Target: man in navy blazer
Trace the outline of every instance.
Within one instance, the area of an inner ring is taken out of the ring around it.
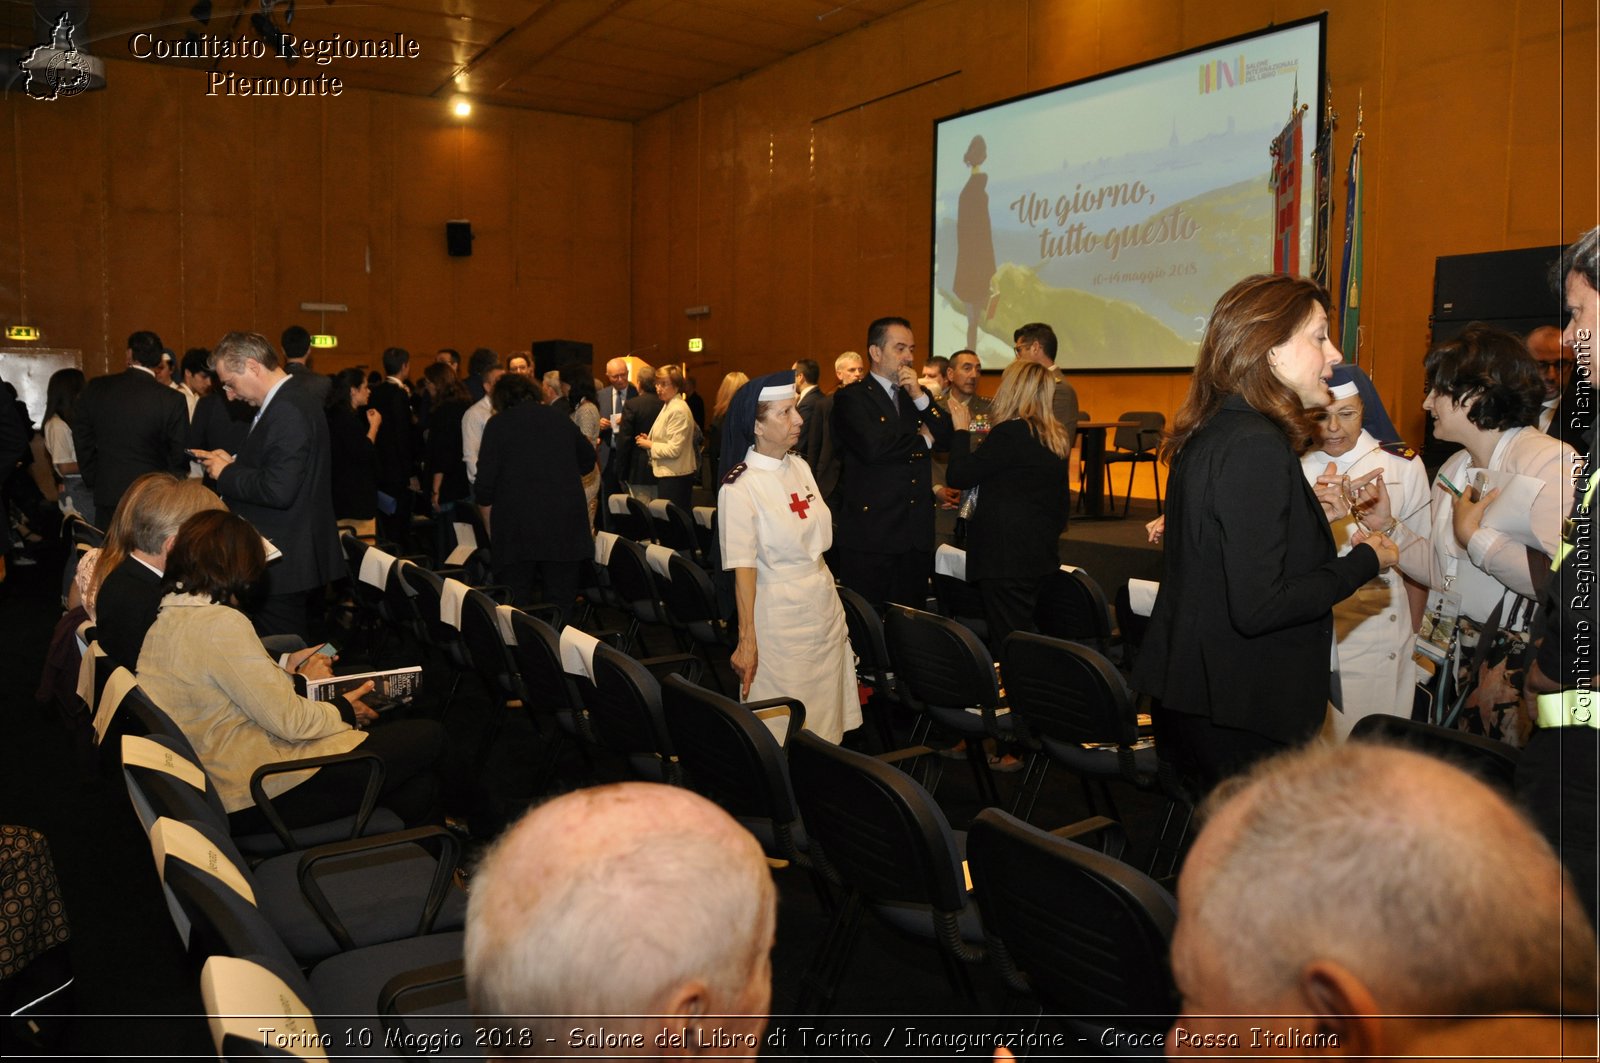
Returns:
[[[120,498],[132,482],[144,473],[165,471],[183,477],[189,468],[185,448],[189,424],[189,410],[183,394],[159,382],[153,374],[164,358],[161,340],[154,332],[137,331],[128,338],[126,371],[91,379],[80,398],[72,430],[81,473],[94,498],[96,520],[102,528],[108,526]]]
[[[600,414],[598,459],[602,474],[602,495],[599,509],[602,519],[606,513],[605,499],[620,489],[618,472],[614,467],[613,459],[616,451],[613,445],[614,430],[619,426],[625,404],[639,394],[629,380],[627,358],[617,357],[606,362],[605,374],[609,384],[598,392],[597,403]]]
[[[327,585],[344,570],[332,504],[330,451],[326,419],[306,389],[291,385],[279,357],[264,337],[256,333],[230,332],[214,348],[210,364],[225,392],[258,408],[257,416],[236,456],[222,451],[195,452],[231,509],[247,520],[283,554],[267,567],[265,596],[252,617],[260,635],[305,634],[307,593]]]
[[[890,601],[920,608],[925,602],[934,546],[934,523],[931,457],[933,449],[949,449],[951,434],[950,416],[924,391],[911,365],[915,352],[915,339],[906,318],[886,317],[872,322],[867,337],[871,374],[835,393],[831,418],[834,440],[842,465],[835,545],[836,570],[841,582],[861,594],[877,608]]]

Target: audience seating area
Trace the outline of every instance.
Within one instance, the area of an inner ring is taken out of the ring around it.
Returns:
[[[452,827],[406,830],[369,795],[361,807],[329,811],[326,825],[246,839],[227,835],[227,819],[188,741],[126,671],[113,671],[91,645],[80,684],[91,711],[82,720],[54,720],[25,705],[37,740],[72,758],[71,729],[101,723],[100,746],[53,783],[94,804],[97,829],[118,834],[116,876],[139,880],[137,907],[162,945],[153,958],[91,948],[109,972],[157,969],[195,1014],[220,1001],[296,1001],[307,1026],[348,1011],[372,1016],[362,1035],[382,1044],[387,1031],[460,1031],[469,1027],[458,952],[471,866],[486,841],[541,794],[628,777],[690,787],[721,803],[762,841],[783,895],[774,970],[774,1012],[930,1013],[1103,1007],[1029,991],[1049,978],[988,925],[981,856],[968,865],[965,825],[1006,808],[1090,845],[1101,864],[1136,882],[1157,852],[1157,823],[1176,796],[1157,787],[1132,700],[1106,697],[1113,637],[1103,595],[1084,572],[1064,572],[1042,608],[1042,621],[1084,642],[1020,636],[1007,646],[1087,661],[1080,691],[1070,679],[1028,697],[1097,702],[1101,731],[1066,732],[1031,705],[1029,717],[1006,699],[1005,678],[975,634],[930,601],[878,615],[843,588],[868,723],[836,747],[804,731],[805,705],[786,699],[741,705],[728,658],[737,629],[690,514],[663,505],[623,508],[624,526],[651,539],[601,533],[578,625],[558,633],[549,607],[513,608],[486,579],[492,561],[483,547],[453,553],[464,565],[445,565],[421,548],[343,535],[350,578],[328,598],[323,636],[341,646],[341,672],[422,662],[425,694],[405,711],[441,719],[451,737],[445,793]],[[175,1052],[204,1038],[240,1048],[237,1029],[173,1017],[154,1037]],[[126,994],[88,978],[80,1000],[117,1014]],[[118,920],[118,902],[89,892],[84,921]],[[90,1050],[119,1023],[101,1019],[69,1035]],[[1027,760],[1027,773],[996,775],[989,758],[1010,751]],[[972,772],[946,774],[941,753],[963,748]],[[57,819],[71,865],[77,828]],[[360,750],[333,761],[363,771]],[[1115,746],[1063,754],[1086,740]],[[92,528],[76,528],[74,543],[93,543]],[[1077,872],[1062,862],[1062,890]]]

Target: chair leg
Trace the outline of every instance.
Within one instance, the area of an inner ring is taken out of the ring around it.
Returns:
[[[968,761],[972,769],[980,800],[983,802],[983,807],[1002,807],[997,784],[987,759],[988,755],[982,737],[968,736],[966,743],[966,752]]]
[[[1153,879],[1165,879],[1175,875],[1194,810],[1192,806],[1172,799],[1168,804],[1162,827],[1152,854],[1148,872]],[[1157,867],[1164,849],[1170,854],[1166,870],[1163,874],[1157,875]],[[1174,838],[1171,829],[1180,806],[1182,807],[1182,818]]]
[[[1131,500],[1131,490],[1137,465],[1137,461],[1129,461],[1129,474],[1128,485],[1125,497],[1123,516],[1127,517]]]
[[[1154,484],[1154,490],[1156,498],[1158,516],[1163,513],[1163,507],[1160,483],[1159,469],[1156,462],[1152,460],[1151,465]]]
[[[851,890],[847,899],[836,915],[822,944],[803,978],[795,1009],[799,1014],[825,1014],[830,1010],[854,947],[862,914],[863,900],[858,890]]]
[[[1031,752],[1015,799],[1010,813],[1026,822],[1031,822],[1031,817],[1049,767],[1048,758],[1038,750]]]

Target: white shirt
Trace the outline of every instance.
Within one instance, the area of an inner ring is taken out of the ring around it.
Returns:
[[[900,387],[897,381],[893,381],[875,372],[868,374],[884,389],[891,401],[895,402],[896,392]],[[913,401],[915,408],[919,411],[926,410],[932,401],[925,389],[922,395]]]
[[[487,421],[493,413],[490,395],[486,393],[483,398],[472,404],[464,414],[462,421],[462,444],[463,458],[469,481],[475,484],[478,460],[482,439]]]

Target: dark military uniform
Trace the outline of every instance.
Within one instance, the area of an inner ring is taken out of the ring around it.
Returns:
[[[934,546],[934,500],[932,492],[931,451],[950,446],[951,426],[949,415],[927,396],[926,409],[918,410],[912,399],[896,386],[893,400],[875,375],[871,375],[834,393],[831,421],[834,443],[841,462],[835,555],[839,580],[878,607],[887,601],[920,607],[924,602]],[[930,449],[918,428],[926,426],[935,443]]]

